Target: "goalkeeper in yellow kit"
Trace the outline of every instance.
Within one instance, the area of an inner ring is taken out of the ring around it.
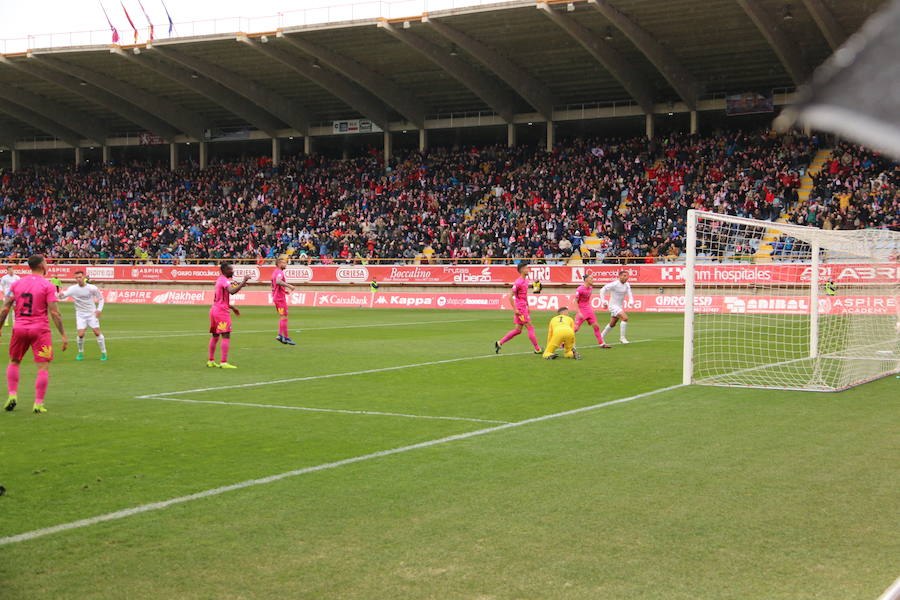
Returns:
[[[574,347],[575,341],[574,320],[569,316],[567,307],[563,307],[558,310],[557,315],[551,319],[548,329],[548,339],[543,356],[544,359],[557,359],[556,350],[559,346],[563,346],[565,350],[565,357],[576,359],[580,358]]]

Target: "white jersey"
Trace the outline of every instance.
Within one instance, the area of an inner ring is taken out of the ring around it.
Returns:
[[[99,289],[93,284],[86,284],[82,286],[74,284],[60,294],[60,299],[68,297],[73,298],[77,315],[92,315],[97,311],[102,311],[104,304],[103,296]]]
[[[609,304],[610,308],[614,308],[623,309],[626,295],[630,303],[634,301],[629,282],[623,283],[617,279],[604,285],[599,294],[601,302],[604,302],[608,292],[610,297]]]
[[[18,275],[12,274],[13,275],[7,274],[0,277],[0,291],[4,297],[10,294],[10,291],[13,284],[21,278]]]

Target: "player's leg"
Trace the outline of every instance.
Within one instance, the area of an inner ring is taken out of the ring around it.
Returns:
[[[595,314],[591,311],[592,312],[583,319],[592,327],[595,337],[598,343],[601,347],[605,346],[604,340]]]
[[[289,336],[288,315],[288,309],[286,305],[278,306],[279,317],[280,315],[279,324],[279,336],[282,343],[289,345],[297,345]]]
[[[37,414],[42,414],[48,412],[44,406],[44,401],[49,383],[49,363],[39,363],[35,384],[35,401],[33,407],[33,412]]]
[[[557,333],[552,335],[542,355],[544,359],[553,359],[557,358],[556,351],[561,343],[563,338]]]
[[[566,332],[563,338],[564,356],[567,358],[571,358],[576,359],[580,357],[574,349],[575,341],[574,331],[570,333]]]
[[[623,344],[628,344],[629,342],[626,336],[626,331],[628,323],[628,316],[623,310],[618,316],[621,322],[620,329],[620,342]]]
[[[214,368],[219,367],[219,364],[215,362],[215,358],[216,348],[218,344],[219,340],[219,334],[213,333],[210,338],[208,350],[209,350],[208,355],[207,367]]]
[[[514,317],[514,321],[515,325],[513,329],[508,332],[504,337],[497,341],[495,341],[495,353],[499,353],[502,345],[521,333],[523,328],[523,324],[519,322],[518,317]]]
[[[519,310],[521,311],[523,316],[523,321],[526,328],[529,340],[532,344],[535,354],[539,354],[542,352],[537,339],[534,327],[531,321],[529,312],[527,308]]]
[[[210,325],[209,329],[211,336],[208,348],[208,355],[207,368],[217,368],[221,365],[215,362],[215,358],[216,348],[219,342],[220,333],[219,332],[219,321],[217,312],[214,307],[209,311],[210,321]]]
[[[44,406],[44,402],[49,383],[49,364],[53,358],[53,350],[51,334],[49,330],[38,332],[34,337],[31,346],[34,359],[38,369],[35,384],[35,401],[33,407],[33,412],[37,414],[42,414],[48,412]]]
[[[610,321],[603,330],[600,336],[605,340],[612,329],[617,325],[618,319],[616,316],[611,316]]]
[[[220,367],[224,369],[235,369],[237,367],[228,363],[228,356],[230,345],[230,331],[221,334],[220,361]]]
[[[76,328],[77,336],[76,340],[77,344],[77,353],[75,359],[77,361],[83,360],[84,344],[84,336],[88,325],[86,317],[80,314],[76,313]]]
[[[17,394],[20,377],[20,364],[22,359],[30,344],[27,336],[20,330],[13,329],[11,340],[10,339],[9,354],[10,361],[7,370],[7,380],[8,396],[4,406],[5,411],[11,411],[15,408],[17,401]]]
[[[581,324],[583,324],[587,319],[582,315],[580,310],[576,316],[574,323],[574,330],[576,333],[579,331]]]
[[[101,356],[100,361],[107,361],[107,349],[104,336],[98,322],[95,317],[94,319],[95,325],[92,324],[92,330],[94,334],[101,352]]]
[[[15,359],[11,358],[7,368],[7,380],[8,396],[3,408],[7,411],[11,411],[15,408],[17,401],[17,393],[20,376],[20,365],[21,359]]]

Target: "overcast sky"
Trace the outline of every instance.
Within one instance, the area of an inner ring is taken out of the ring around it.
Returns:
[[[164,0],[175,23],[218,18],[243,17],[266,17],[283,12],[288,14],[284,25],[302,24],[303,10],[307,8],[307,20],[319,22],[357,18],[373,18],[380,4],[388,18],[421,14],[425,9],[434,10],[469,4],[478,4],[480,0],[388,0],[384,1],[312,0]],[[98,0],[0,0],[0,40],[23,38],[29,35],[97,30],[109,30]],[[131,41],[133,33],[126,20],[120,0],[102,0],[113,23],[118,29],[124,43]],[[167,37],[167,20],[161,0],[141,0],[156,29],[156,37]],[[139,30],[146,28],[146,21],[137,0],[121,0]],[[250,23],[250,32],[270,30],[277,27],[276,21],[259,20]],[[190,26],[175,27],[178,35],[191,35]],[[218,32],[229,32],[237,29],[221,23]],[[323,7],[340,7],[332,10],[330,19]],[[109,43],[109,39],[100,39],[96,43]],[[141,31],[141,42],[146,34]],[[199,30],[194,33],[207,33]]]

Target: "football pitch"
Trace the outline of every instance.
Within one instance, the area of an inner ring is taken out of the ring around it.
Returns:
[[[290,330],[297,347],[277,343],[273,309],[248,307],[236,321],[229,360],[238,370],[206,369],[207,307],[109,305],[103,322],[111,359],[102,364],[92,333],[87,334],[85,361],[75,362],[72,306],[62,307],[72,346],[53,363],[46,415],[32,415],[34,365],[24,362],[17,410],[0,416],[0,558],[0,598],[357,599],[819,599],[876,598],[898,575],[900,548],[898,465],[900,453],[900,380],[890,377],[836,395],[681,386],[681,315],[635,314],[628,331],[632,344],[601,351],[588,328],[578,333],[584,359],[547,361],[533,355],[524,333],[494,355],[492,343],[511,328],[509,312],[340,309],[292,309]],[[533,313],[542,345],[551,313]]]

